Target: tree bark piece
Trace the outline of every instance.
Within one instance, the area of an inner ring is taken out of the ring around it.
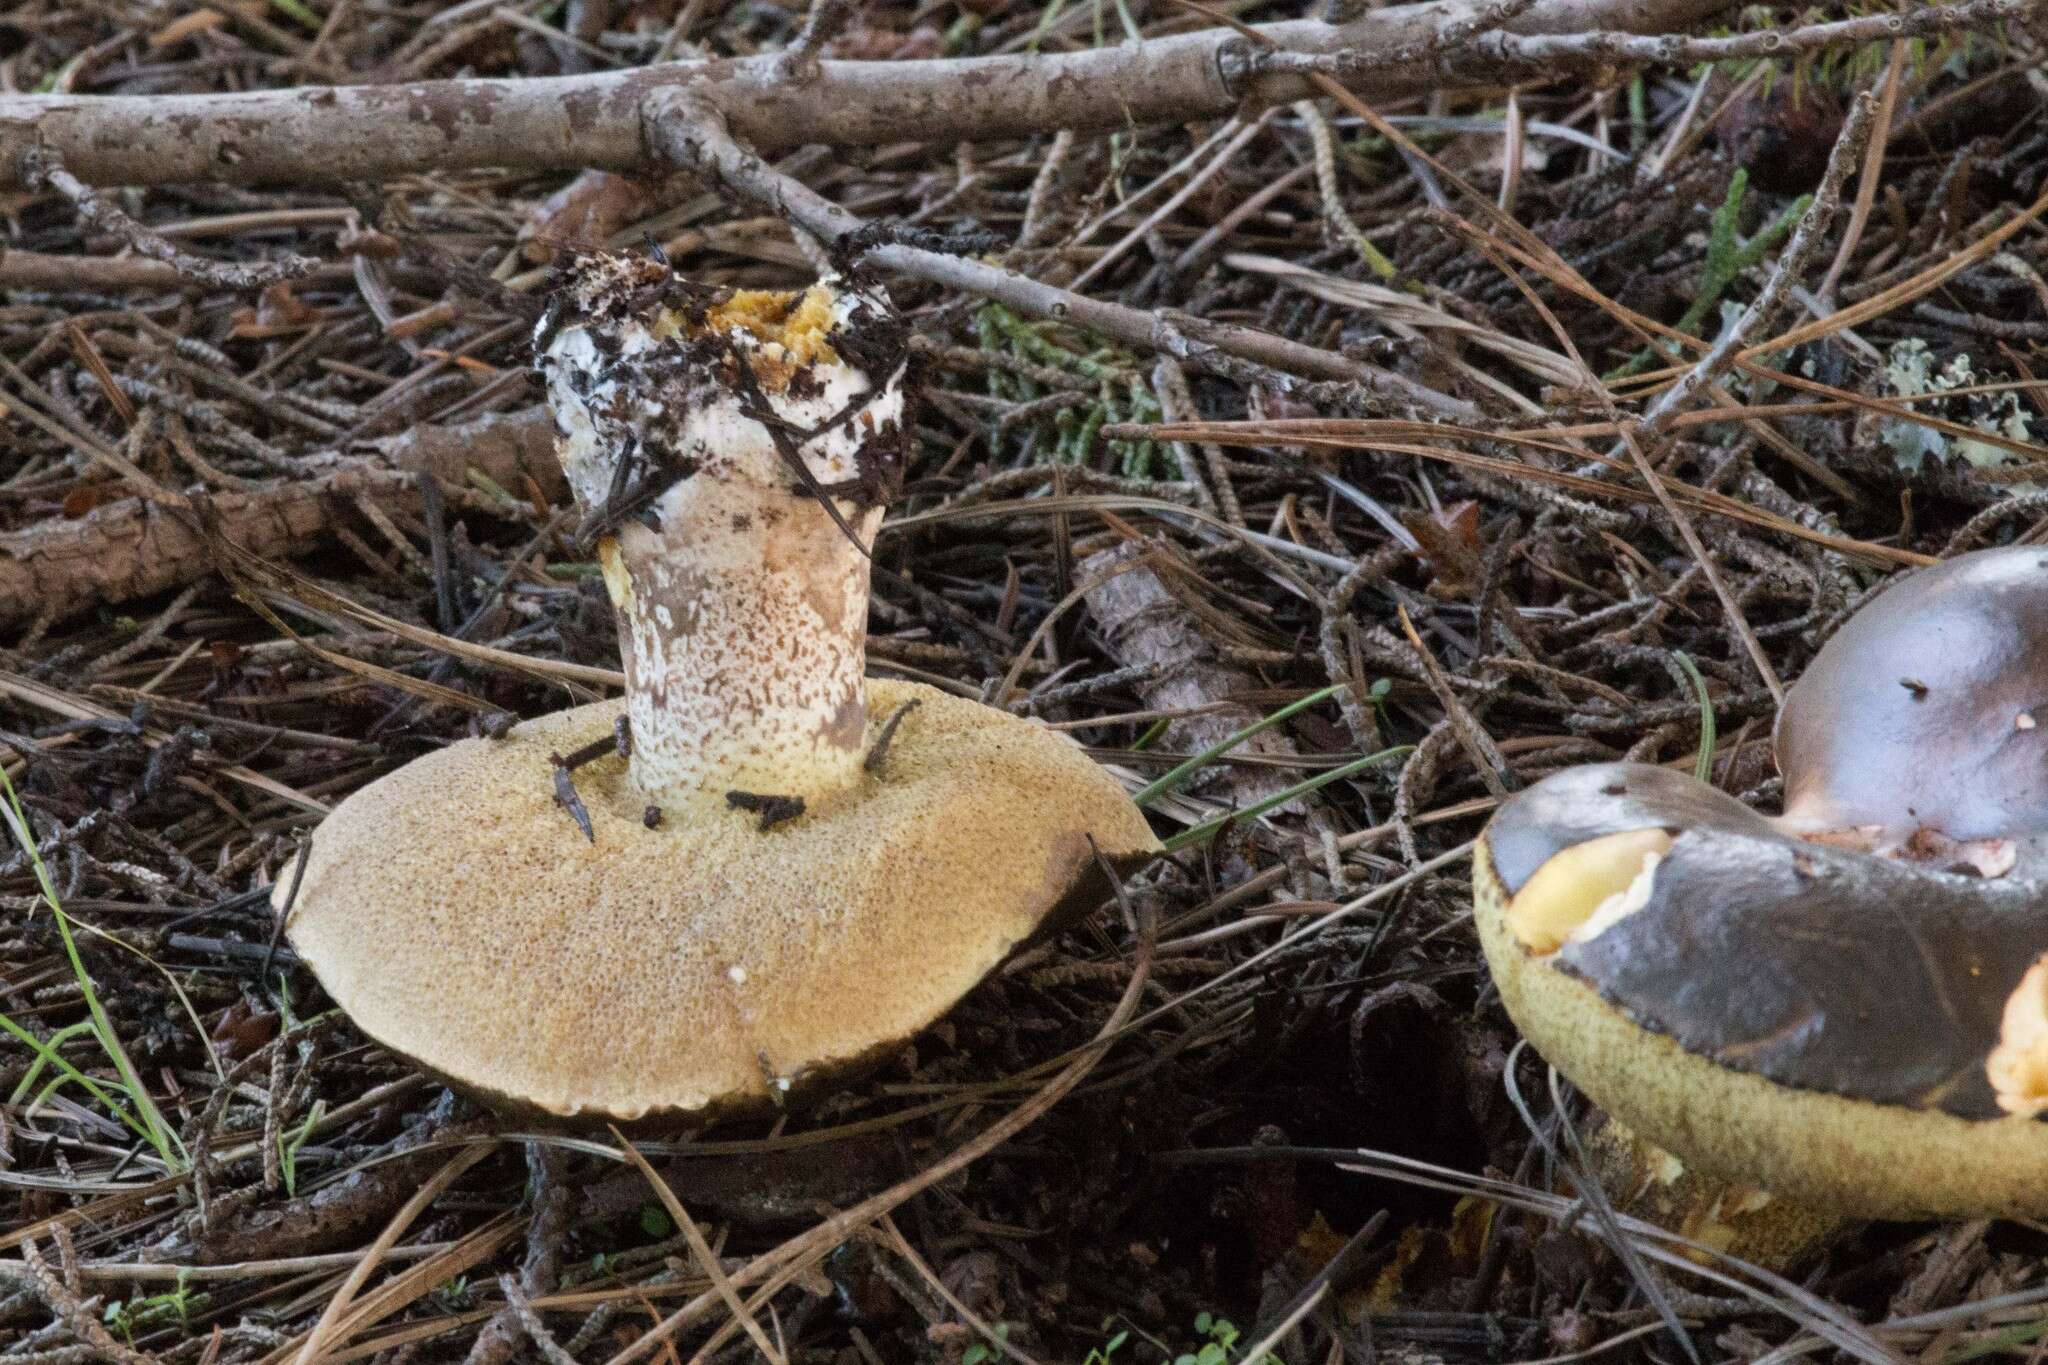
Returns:
[[[1169,711],[1208,707],[1259,688],[1259,680],[1221,660],[1214,645],[1200,631],[1197,621],[1151,566],[1139,566],[1104,578],[1121,564],[1152,552],[1150,547],[1132,542],[1091,556],[1079,566],[1082,581],[1102,580],[1086,594],[1088,609],[1120,666],[1150,668],[1152,676],[1137,689],[1150,709]],[[1264,718],[1250,706],[1235,702],[1170,722],[1164,744],[1172,752],[1193,755]],[[1226,763],[1220,793],[1214,774],[1196,775],[1188,785],[1193,790],[1207,789],[1243,809],[1280,791],[1296,779],[1283,768]],[[1292,742],[1276,728],[1251,737],[1232,752],[1237,757],[1293,758],[1298,752]]]
[[[0,189],[20,184],[22,155],[39,143],[86,184],[347,182],[493,166],[531,170],[639,170],[659,161],[642,129],[647,96],[666,88],[704,97],[726,113],[735,138],[768,156],[813,142],[845,147],[927,139],[940,129],[948,142],[1027,137],[1063,127],[1090,132],[1218,116],[1300,98],[1312,89],[1303,73],[1252,73],[1243,36],[1221,27],[1085,51],[888,62],[826,61],[800,82],[786,79],[776,54],[741,60],[670,63],[621,73],[166,96],[37,96],[0,99]],[[1342,25],[1299,19],[1260,27],[1279,51],[1310,53],[1404,48],[1469,17],[1476,6],[1462,2],[1381,8]],[[1520,34],[1574,33],[1602,29],[1641,33],[1681,28],[1730,7],[1729,0],[1542,0],[1509,25]],[[1440,61],[1370,72],[1358,87],[1370,98],[1387,98],[1443,82]]]
[[[224,537],[262,557],[294,555],[323,540],[360,495],[410,505],[420,498],[413,476],[421,472],[458,487],[472,468],[516,494],[530,475],[550,499],[561,494],[561,473],[552,453],[553,428],[543,409],[485,417],[451,427],[424,427],[380,443],[376,456],[333,454],[306,459],[301,475],[257,488],[207,495],[200,513],[132,497],[109,503],[76,520],[52,519],[0,536],[0,626],[41,618],[64,619],[102,604],[123,602],[182,587],[213,571],[201,515],[211,515]]]

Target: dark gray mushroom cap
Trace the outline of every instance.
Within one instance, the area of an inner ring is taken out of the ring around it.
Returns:
[[[1660,767],[1610,763],[1569,770],[1541,781],[1504,804],[1488,834],[1494,872],[1510,897],[1555,853],[1606,835],[1658,826],[1677,836],[1657,864],[1645,903],[1591,937],[1566,943],[1548,962],[1585,983],[1640,1027],[1676,1041],[1689,1054],[1790,1087],[1978,1120],[2005,1116],[1986,1075],[1986,1060],[2000,1042],[2002,1013],[2033,961],[2048,949],[2048,884],[2017,877],[1985,880],[1797,840],[1719,791]]]
[[[1908,575],[1857,613],[1828,641],[1787,696],[1774,735],[1786,787],[1786,819],[1802,830],[1874,825],[1897,831],[1927,826],[1959,840],[2048,832],[2048,549],[2011,547],[1966,554]]]

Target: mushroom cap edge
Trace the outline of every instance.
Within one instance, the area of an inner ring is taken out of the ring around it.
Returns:
[[[1118,783],[1061,734],[919,684],[870,680],[870,711],[880,718],[908,699],[922,703],[897,732],[881,776],[766,833],[742,810],[690,827],[644,830],[616,758],[576,772],[598,839],[591,845],[553,800],[549,757],[609,731],[620,701],[595,703],[524,723],[502,740],[465,740],[405,765],[350,796],[318,829],[286,932],[324,987],[370,1037],[496,1109],[534,1119],[581,1124],[697,1119],[767,1107],[857,1070],[934,1022],[1007,956],[1107,893],[1088,836],[1120,875],[1152,861],[1160,846]],[[272,892],[280,905],[293,882],[287,870]],[[692,1072],[690,1052],[713,1057]]]

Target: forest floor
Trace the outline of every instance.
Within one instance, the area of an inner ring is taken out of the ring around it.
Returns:
[[[193,256],[247,262],[303,253],[314,270],[255,290],[194,281],[48,191],[0,192],[0,552],[42,575],[0,611],[0,754],[40,856],[8,842],[0,865],[0,1363],[357,1360],[657,1359],[1230,1361],[1275,1326],[1282,1360],[1558,1360],[1601,1351],[1784,1360],[1845,1349],[1868,1359],[2032,1355],[2048,1335],[2048,1229],[2021,1223],[1849,1227],[1782,1279],[1630,1262],[1573,1204],[1558,1123],[1586,1116],[1516,1041],[1477,951],[1466,850],[1501,796],[1567,764],[1624,757],[1690,769],[1703,746],[1717,786],[1771,808],[1773,691],[1888,574],[1971,546],[2048,539],[2048,385],[2048,95],[2039,36],[1990,30],[1781,59],[1564,79],[1350,108],[1334,100],[1117,135],[791,156],[783,169],[864,216],[988,234],[1012,266],[1100,298],[1256,326],[1415,387],[1209,374],[907,279],[891,292],[914,322],[924,391],[906,492],[879,540],[870,670],[930,682],[1057,725],[1137,788],[1284,705],[1309,703],[1148,805],[1175,851],[1111,907],[1014,961],[874,1074],[803,1111],[639,1142],[698,1226],[683,1228],[609,1135],[522,1137],[355,1033],[279,937],[268,889],[325,809],[392,767],[491,723],[595,697],[619,654],[598,571],[565,537],[530,369],[531,310],[559,250],[655,242],[693,279],[792,288],[811,274],[788,229],[688,182],[494,172],[415,176],[348,191],[174,186],[109,197]],[[487,4],[18,2],[0,17],[0,91],[144,94],[587,70],[782,46],[803,16],[771,1]],[[870,59],[1089,47],[1208,23],[1168,0],[1084,5],[875,0],[827,50]],[[1816,190],[1838,210],[1753,340],[1780,380],[1732,369],[1646,443],[1668,507],[1609,449],[1692,365],[1649,347],[1641,318],[1708,340],[1768,283]],[[1072,1068],[1080,1083],[992,1154],[849,1225],[831,1214],[906,1184]],[[1879,95],[1878,130],[1836,192],[1821,177],[1860,91]],[[230,558],[165,522],[176,489],[259,559]],[[777,1276],[743,1328],[706,1269],[747,1295]],[[1143,964],[1137,1019],[1093,1046]],[[1180,442],[1136,429],[1166,419],[1209,424]],[[1748,27],[1828,16],[1751,5]]]

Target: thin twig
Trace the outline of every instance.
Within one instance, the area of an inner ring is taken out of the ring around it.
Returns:
[[[99,1299],[83,1299],[50,1269],[32,1240],[24,1240],[20,1245],[22,1260],[18,1267],[0,1263],[0,1273],[25,1282],[31,1293],[45,1304],[96,1357],[115,1365],[160,1365],[155,1356],[121,1345],[101,1325],[94,1311]]]
[[[1110,303],[1045,284],[981,260],[966,259],[899,242],[884,242],[863,252],[860,264],[898,272],[995,300],[1017,312],[1082,327],[1133,347],[1165,353],[1202,368],[1248,380],[1266,381],[1285,393],[1301,387],[1295,376],[1353,382],[1395,404],[1437,416],[1475,416],[1473,406],[1397,373],[1254,329]],[[646,115],[653,139],[675,166],[711,178],[741,200],[770,210],[838,251],[858,241],[867,227],[860,218],[774,168],[734,139],[722,109],[700,98],[666,91],[650,98]]]
[[[1893,42],[1886,72],[1881,82],[1874,132],[1867,145],[1856,196],[1838,249],[1821,283],[1813,292],[1820,300],[1831,301],[1837,284],[1854,254],[1873,206],[1886,155],[1910,46],[1901,38]]]
[[[885,721],[863,761],[864,770],[871,773],[878,772],[883,765],[898,729],[910,712],[922,704],[919,699],[914,698],[900,704]]]
[[[1768,324],[1780,307],[1787,292],[1826,235],[1838,210],[1844,183],[1872,125],[1877,100],[1867,91],[1855,99],[1832,153],[1823,180],[1756,298],[1679,381],[1665,390],[1635,425],[1634,436],[1651,444],[1665,433],[1673,419],[1696,401],[1706,388],[1720,379],[1759,328]]]
[[[855,8],[848,0],[811,0],[804,21],[797,35],[778,55],[780,73],[785,80],[804,82],[815,78],[819,70],[819,60],[825,45],[844,27]]]

